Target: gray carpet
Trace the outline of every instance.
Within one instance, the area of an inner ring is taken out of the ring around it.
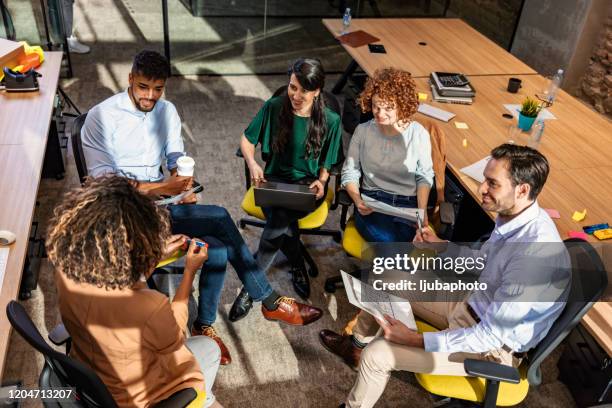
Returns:
[[[323,293],[324,278],[337,274],[340,268],[352,268],[352,262],[331,238],[305,237],[304,241],[320,267],[320,276],[312,280],[312,304],[324,309],[325,315],[321,320],[308,327],[291,327],[265,321],[256,307],[247,318],[233,324],[227,320],[228,311],[241,285],[230,266],[222,297],[216,327],[232,352],[234,363],[220,369],[214,389],[219,401],[227,407],[335,407],[346,395],[355,380],[355,373],[319,345],[318,332],[324,328],[340,330],[354,312],[341,291],[334,295]],[[183,122],[187,150],[196,160],[196,178],[206,186],[200,201],[225,206],[236,221],[244,215],[239,205],[244,192],[243,162],[234,155],[240,134],[266,98],[278,87],[286,82],[286,76],[250,76],[228,77],[187,76],[170,78],[166,97],[176,105]],[[148,43],[132,36],[132,23],[114,9],[105,10],[101,0],[90,0],[87,8],[76,7],[77,26],[83,38],[92,45],[92,54],[73,57],[75,78],[62,81],[63,88],[83,111],[125,87],[132,55]],[[44,336],[59,320],[51,266],[44,260],[38,287],[31,299],[23,303]],[[556,362],[559,356],[558,351],[544,363],[544,384],[530,392],[522,407],[571,407],[575,405],[567,389],[557,379]],[[4,380],[21,379],[28,386],[35,386],[43,360],[16,334],[12,334]],[[432,406],[432,398],[416,384],[412,374],[401,373],[392,378],[378,407]],[[35,216],[44,226],[62,193],[78,183],[74,161],[69,151],[67,177],[62,181],[42,180],[38,197],[41,204]],[[277,263],[269,274],[272,284],[280,293],[294,295],[284,259],[277,259]],[[242,233],[252,250],[257,245],[260,230],[249,228]],[[326,226],[338,229],[338,213],[331,213]]]

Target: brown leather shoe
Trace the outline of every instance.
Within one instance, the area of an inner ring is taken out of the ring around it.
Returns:
[[[194,336],[201,335],[206,336],[214,340],[218,345],[220,349],[221,353],[220,365],[227,365],[231,363],[231,356],[229,351],[227,347],[222,340],[217,334],[215,329],[211,326],[199,326],[196,324],[194,324],[191,331],[191,335]]]
[[[307,325],[314,322],[320,318],[323,314],[322,310],[308,305],[297,302],[292,298],[282,296],[274,302],[278,305],[277,310],[269,310],[262,304],[261,310],[263,315],[267,320],[276,321],[280,321],[292,325]]]
[[[322,345],[329,351],[342,358],[346,364],[350,366],[353,370],[357,371],[358,369],[362,349],[354,345],[352,341],[351,336],[338,334],[330,330],[324,329],[318,334]]]

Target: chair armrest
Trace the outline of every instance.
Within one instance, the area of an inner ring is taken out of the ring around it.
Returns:
[[[59,323],[56,327],[49,332],[48,338],[51,342],[57,346],[63,345],[71,339],[70,335],[67,331],[63,323]]]
[[[192,388],[186,388],[175,393],[166,399],[154,405],[155,408],[180,408],[185,407],[191,403],[197,396],[197,392]]]
[[[350,207],[353,203],[352,199],[350,197],[346,191],[347,190],[342,189],[338,191],[338,203],[343,206]]]
[[[510,366],[504,365],[489,361],[470,359],[466,359],[464,362],[464,368],[467,374],[471,376],[479,377],[494,381],[501,381],[516,384],[520,383],[520,378],[519,371],[515,368]]]

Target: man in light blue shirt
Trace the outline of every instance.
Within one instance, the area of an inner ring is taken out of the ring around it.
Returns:
[[[355,353],[356,344],[348,338],[337,340],[338,349],[359,360],[359,376],[346,401],[346,408],[372,407],[381,396],[391,372],[397,370],[444,375],[466,376],[462,362],[467,358],[486,359],[517,367],[525,352],[536,346],[545,336],[564,308],[569,290],[571,271],[570,259],[553,222],[536,200],[547,179],[549,168],[546,158],[538,152],[528,147],[506,144],[494,149],[484,172],[485,179],[479,188],[482,209],[498,213],[490,239],[478,250],[449,247],[445,253],[457,257],[484,257],[486,262],[478,281],[487,283],[487,290],[473,291],[465,300],[446,302],[411,302],[413,314],[442,330],[437,332],[418,333],[397,320],[388,316],[381,320],[361,312],[353,335],[361,336],[359,342],[368,342],[362,353]],[[445,243],[428,227],[415,236],[415,242]]]
[[[193,178],[177,176],[177,159],[185,153],[181,133],[181,122],[176,109],[171,102],[161,99],[171,69],[168,61],[155,51],[143,51],[136,55],[129,77],[129,89],[102,102],[89,111],[81,132],[83,150],[89,176],[98,177],[108,173],[119,173],[138,181],[138,190],[149,195],[175,195],[189,189]],[[184,240],[189,237],[197,237],[208,243],[208,259],[200,276],[198,315],[191,330],[191,335],[206,335],[216,341],[221,350],[221,365],[229,364],[232,360],[229,351],[212,326],[216,318],[216,313],[225,278],[226,262],[230,262],[236,271],[239,278],[254,300],[262,302],[262,313],[266,319],[296,325],[304,325],[314,322],[322,316],[321,310],[277,294],[272,288],[264,273],[259,267],[226,209],[218,206],[193,204],[197,198],[193,194],[179,204],[169,206],[174,241]],[[164,163],[171,175],[165,180],[161,169]]]

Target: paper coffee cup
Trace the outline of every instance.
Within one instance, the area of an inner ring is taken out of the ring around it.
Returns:
[[[187,176],[192,177],[194,172],[195,163],[194,159],[188,156],[181,156],[177,161],[177,172],[178,176]]]

